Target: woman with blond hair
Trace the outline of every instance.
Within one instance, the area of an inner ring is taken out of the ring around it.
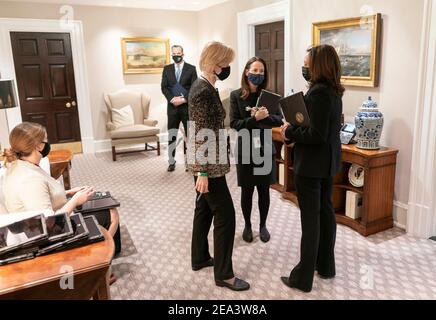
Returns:
[[[218,42],[211,42],[206,45],[201,54],[200,61],[201,77],[192,85],[188,100],[189,104],[190,131],[188,156],[189,168],[194,176],[197,195],[192,238],[192,270],[198,271],[204,268],[213,266],[216,286],[225,287],[235,291],[244,291],[249,289],[250,285],[243,280],[236,278],[233,271],[232,257],[235,233],[235,211],[231,195],[226,180],[226,174],[230,172],[230,167],[227,150],[227,139],[222,133],[224,129],[224,120],[226,115],[216,85],[217,80],[225,81],[230,75],[230,64],[236,55],[232,49]],[[208,236],[213,219],[214,219],[214,260],[209,254]],[[201,135],[205,132],[210,133],[206,138]]]
[[[95,192],[94,188],[90,187],[81,187],[66,191],[61,185],[41,168],[39,166],[41,159],[47,156],[50,151],[50,145],[47,140],[47,133],[45,128],[41,125],[36,123],[24,122],[15,127],[10,133],[9,140],[11,148],[5,151],[6,160],[5,163],[7,169],[4,184],[4,194],[6,207],[9,212],[13,213],[42,210],[49,210],[55,213],[66,213],[71,214],[77,206],[82,205],[93,197]],[[107,229],[114,238],[117,254],[121,249],[118,212],[115,208],[95,215],[100,224]],[[68,201],[67,196],[71,197]]]

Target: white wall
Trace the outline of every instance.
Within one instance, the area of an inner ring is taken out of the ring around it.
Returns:
[[[293,23],[292,56],[296,57],[295,68],[286,71],[291,73],[291,84],[296,90],[305,89],[305,83],[301,76],[300,66],[306,49],[311,43],[312,22],[359,16],[370,12],[361,10],[370,8],[376,13],[383,13],[383,33],[380,76],[380,86],[374,89],[368,88],[347,87],[347,91],[344,97],[344,113],[348,119],[352,119],[363,101],[370,95],[378,102],[385,117],[385,127],[381,144],[399,149],[395,198],[398,203],[395,212],[395,219],[401,225],[406,226],[406,210],[401,208],[408,203],[412,149],[418,76],[418,64],[423,14],[423,0],[293,0],[290,10]],[[237,50],[237,13],[276,2],[279,0],[231,0],[197,13],[153,10],[75,6],[75,19],[83,21],[91,97],[93,122],[96,139],[106,139],[105,116],[106,111],[102,97],[103,93],[124,87],[145,90],[152,95],[152,105],[151,116],[159,120],[162,129],[166,130],[166,114],[165,101],[160,92],[160,75],[135,75],[123,76],[121,63],[120,36],[141,36],[170,37],[173,43],[178,42],[186,47],[187,61],[196,64],[200,52],[206,42],[213,40],[221,41]],[[31,10],[27,4],[4,2],[0,2],[0,17],[14,17],[56,19],[60,17],[58,5],[31,4]],[[232,76],[220,87],[234,89],[239,86],[238,64],[235,60]],[[3,117],[0,113],[0,125]]]
[[[347,91],[344,97],[344,112],[348,120],[352,120],[362,103],[370,94],[376,100],[385,116],[385,126],[381,143],[400,150],[397,166],[395,199],[397,203],[395,210],[395,221],[402,226],[406,226],[406,211],[409,193],[410,174],[418,75],[418,69],[423,12],[423,0],[412,1],[406,0],[293,0],[291,15],[293,19],[293,38],[291,56],[296,57],[294,69],[288,71],[291,75],[291,85],[298,90],[304,90],[306,85],[301,75],[301,67],[306,49],[311,45],[312,23],[322,21],[353,17],[371,13],[382,13],[384,24],[383,28],[380,76],[380,86],[376,88],[367,88],[347,87]],[[280,1],[261,1],[234,0],[199,12],[199,34],[198,39],[201,44],[212,39],[222,41],[237,49],[237,13],[245,10]],[[239,84],[239,74],[234,74],[222,87],[236,88]]]
[[[398,158],[396,178],[395,199],[403,204],[408,204],[414,123],[417,91],[419,57],[423,12],[423,0],[414,1],[404,0],[385,0],[381,1],[373,0],[331,0],[327,1],[315,0],[294,0],[294,21],[295,31],[294,35],[295,51],[295,56],[301,55],[311,41],[311,22],[320,21],[357,16],[361,15],[361,9],[371,5],[375,13],[382,13],[383,19],[382,49],[380,75],[380,87],[373,89],[348,87],[344,99],[344,112],[347,117],[353,117],[362,103],[369,95],[373,96],[378,103],[385,117],[385,126],[381,144],[400,149]],[[405,227],[406,223],[405,211],[397,207],[395,220]],[[299,74],[299,70],[295,70],[295,83],[298,83],[300,88],[304,88],[304,83]]]
[[[172,44],[182,44],[185,48],[186,60],[195,64],[198,59],[197,23],[197,13],[176,11],[80,6],[73,6],[75,20],[81,20],[83,24],[85,48],[89,79],[90,94],[95,140],[106,140],[108,136],[105,125],[107,117],[106,109],[103,98],[103,93],[110,92],[123,88],[144,91],[151,95],[151,104],[150,117],[158,120],[161,131],[165,132],[167,127],[166,110],[166,101],[161,92],[160,85],[161,75],[123,75],[122,66],[121,45],[120,41],[121,37],[134,36],[170,38]],[[0,2],[0,17],[52,19],[58,19],[63,15],[59,13],[60,5],[38,4],[31,4],[31,9],[27,3]]]

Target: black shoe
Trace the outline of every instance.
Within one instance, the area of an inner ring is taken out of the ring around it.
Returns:
[[[321,279],[328,280],[335,278],[336,274],[335,273],[328,275],[326,272],[325,274],[321,273],[320,272],[318,268],[319,267],[316,267],[316,271],[318,274],[318,275]]]
[[[265,243],[269,242],[271,237],[270,238],[270,234],[266,227],[267,226],[260,228],[260,237],[261,241]]]
[[[175,170],[175,164],[171,164],[173,165],[169,165],[168,170],[168,172],[174,172]]]
[[[195,271],[199,271],[205,268],[209,267],[213,267],[214,265],[214,259],[212,258],[207,261],[203,263],[198,265],[192,266],[192,270]]]
[[[290,288],[299,290],[305,293],[308,293],[312,291],[311,289],[306,289],[300,288],[290,283],[289,278],[287,277],[281,277],[282,282],[288,287]]]
[[[243,240],[248,243],[254,242],[253,241],[253,236],[252,229],[247,227],[245,227],[243,233]]]
[[[324,280],[329,280],[335,278],[335,275],[323,275],[318,272],[319,277]]]
[[[234,291],[246,291],[250,289],[250,284],[245,281],[238,278],[235,278],[235,280],[233,284],[230,284],[224,281],[220,280],[215,280],[216,285],[219,287],[226,287]]]

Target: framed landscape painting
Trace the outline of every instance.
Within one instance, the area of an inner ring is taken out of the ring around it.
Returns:
[[[165,65],[170,64],[170,48],[169,39],[147,38],[141,38],[138,37],[134,38],[122,38],[121,41],[122,50],[123,70],[124,74],[146,74],[161,73]]]
[[[379,83],[379,66],[381,38],[381,30],[382,24],[381,13],[375,15],[339,20],[315,23],[313,25],[313,45],[328,44],[334,46],[341,60],[342,70],[342,81],[344,85],[352,86],[371,87],[377,87]]]

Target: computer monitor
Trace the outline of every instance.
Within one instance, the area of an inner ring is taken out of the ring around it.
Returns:
[[[48,234],[48,239],[49,243],[53,243],[58,242],[73,236],[73,230],[72,226],[71,221],[67,213],[60,213],[46,218],[46,222]]]
[[[36,255],[38,256],[45,255],[52,252],[62,250],[69,247],[73,243],[79,242],[88,237],[89,233],[87,226],[83,217],[79,212],[78,214],[74,214],[70,216],[70,220],[73,233],[72,236],[62,241],[57,242],[48,246],[44,246],[40,248]]]
[[[44,216],[45,215],[39,214],[29,218],[10,224],[0,228],[0,258],[13,251],[39,245],[39,243],[44,242],[48,239],[48,235],[46,223]]]

